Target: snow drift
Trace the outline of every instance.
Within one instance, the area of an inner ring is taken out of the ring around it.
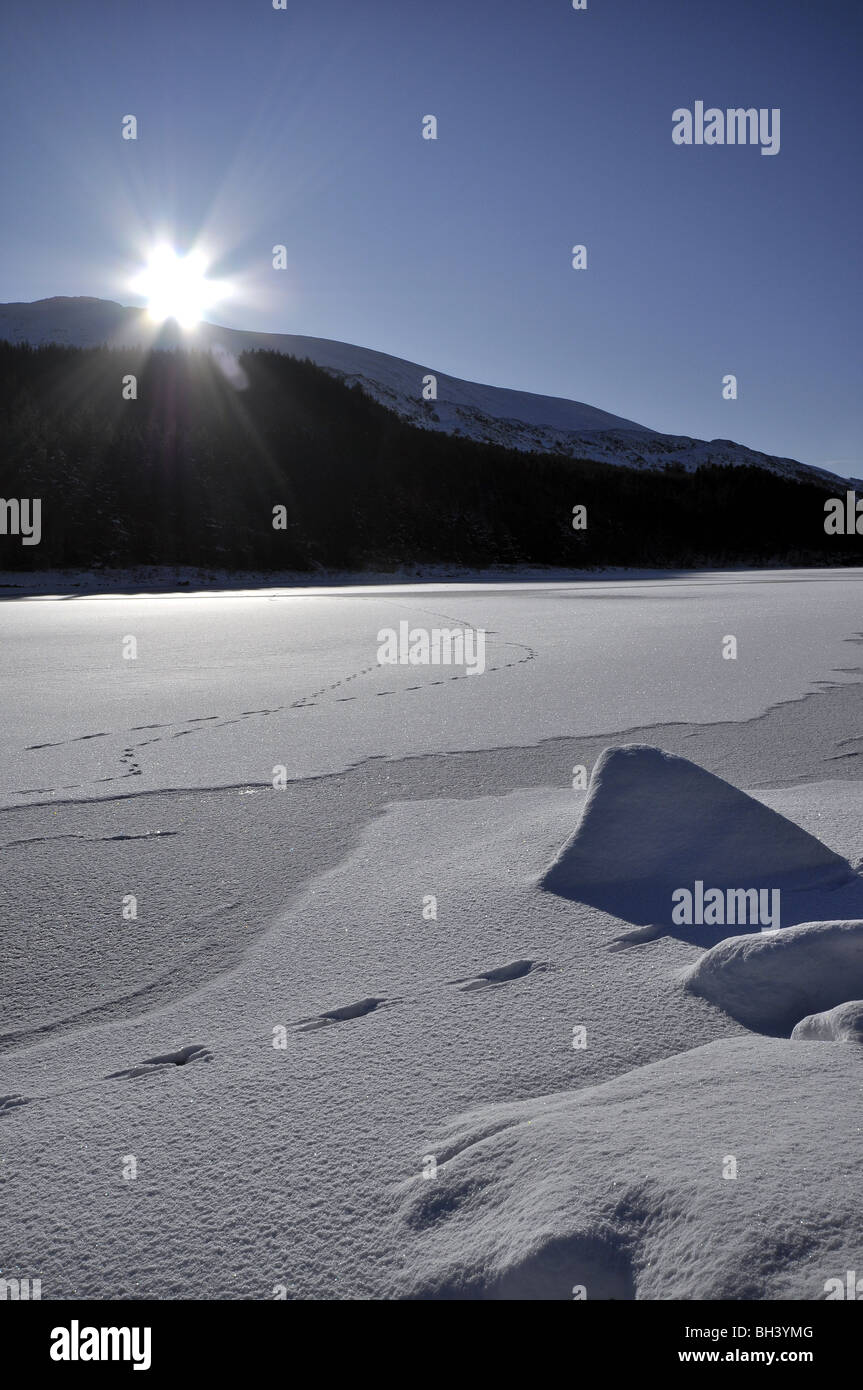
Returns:
[[[840,921],[805,922],[774,934],[730,937],[704,953],[695,964],[687,968],[682,977],[686,988],[713,1003],[747,1027],[764,1032],[787,1032],[805,1016],[830,1009],[863,994],[863,921]]]
[[[637,1069],[595,1087],[520,1102],[487,1106],[459,1118],[430,1147],[439,1164],[434,1178],[414,1177],[400,1187],[397,1221],[405,1269],[396,1291],[407,1298],[480,1299],[694,1299],[825,1298],[825,1280],[854,1265],[863,1179],[857,1157],[859,1116],[848,1095],[859,1095],[862,1075],[856,1049],[801,1049],[782,1039],[742,1038],[715,1042]]]
[[[594,767],[580,822],[540,881],[545,890],[598,907],[627,921],[671,925],[672,895],[679,888],[691,889],[696,881],[718,889],[775,889],[794,894],[833,889],[856,882],[848,862],[788,819],[727,782],[686,759],[646,745],[631,744],[606,748]],[[675,927],[675,931],[709,945],[711,931],[702,927]],[[783,921],[789,920],[783,902]]]
[[[802,1019],[793,1029],[792,1040],[803,1040],[855,1042],[863,1045],[863,1000],[853,1000],[827,1011],[810,1015]]]

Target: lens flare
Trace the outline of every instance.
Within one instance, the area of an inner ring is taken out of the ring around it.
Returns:
[[[207,264],[202,252],[194,249],[181,258],[171,246],[160,245],[151,252],[144,268],[131,283],[130,287],[135,293],[146,297],[148,313],[155,323],[174,318],[183,328],[193,328],[201,319],[204,311],[227,292],[223,284],[206,278]]]

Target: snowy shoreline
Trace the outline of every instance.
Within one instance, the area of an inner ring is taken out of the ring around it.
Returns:
[[[128,569],[0,571],[0,601],[11,598],[109,595],[142,596],[182,592],[189,596],[204,593],[253,593],[270,590],[287,590],[316,593],[330,589],[355,588],[372,591],[403,587],[494,587],[511,583],[536,585],[565,583],[634,582],[669,579],[769,575],[788,569],[786,564],[760,567],[745,566],[683,570],[678,568],[620,568],[572,569],[549,566],[515,566],[486,569],[441,565],[419,565],[384,571],[230,571],[203,570],[195,567],[145,566]],[[799,574],[852,574],[860,571],[854,566],[819,567],[803,566]]]

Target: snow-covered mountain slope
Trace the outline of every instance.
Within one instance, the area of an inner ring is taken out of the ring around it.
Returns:
[[[201,323],[194,333],[179,338],[177,329],[162,328],[159,340],[213,348],[218,345],[235,355],[252,349],[269,349],[309,359],[351,385],[357,384],[381,404],[418,426],[522,450],[565,453],[577,458],[641,468],[658,468],[674,462],[690,471],[706,464],[755,465],[785,476],[834,481],[843,489],[855,482],[789,459],[766,455],[729,440],[706,441],[658,433],[629,420],[576,401],[463,381],[436,370],[435,365],[418,365],[384,353],[331,340],[296,335],[255,333]],[[48,299],[0,305],[0,338],[15,342],[131,346],[153,340],[154,329],[143,310],[89,297],[56,297]],[[436,376],[437,400],[423,400],[423,379],[429,374]]]

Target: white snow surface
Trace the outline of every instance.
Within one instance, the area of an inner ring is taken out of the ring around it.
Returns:
[[[656,777],[652,799],[629,787],[660,825],[674,825],[676,796],[690,798],[692,819],[716,802],[715,773],[733,810],[752,798],[746,854],[790,866],[792,840],[815,868],[861,861],[859,571],[486,585],[377,586],[371,591],[17,599],[0,603],[3,718],[0,907],[5,995],[0,1038],[4,1277],[42,1278],[42,1297],[271,1299],[280,1284],[291,1299],[574,1296],[629,1298],[822,1299],[825,1282],[859,1266],[863,1180],[858,1159],[863,1053],[787,1034],[807,1014],[859,999],[857,878],[789,894],[812,925],[803,949],[784,928],[768,956],[792,1016],[779,1037],[766,1037],[756,967],[742,967],[735,992],[754,1013],[748,1024],[680,983],[710,953],[699,931],[626,941],[632,918],[538,884],[578,825],[588,795],[571,787],[574,765],[596,766],[609,745],[645,744],[693,764]],[[489,669],[481,676],[444,681],[434,668],[379,668],[374,655],[378,628],[404,618],[416,625],[455,620],[488,630]],[[641,850],[619,835],[619,862],[652,863],[664,848],[645,820]],[[739,635],[739,661],[721,660],[722,635]],[[838,976],[838,997],[796,993]],[[138,663],[121,659],[124,635],[138,635]],[[273,789],[273,765],[289,769],[286,788]]]
[[[837,920],[800,923],[776,932],[729,937],[704,953],[682,976],[686,988],[713,1003],[751,1029],[766,1032],[789,1031],[807,1015],[830,1010],[863,994],[863,920]]]
[[[687,759],[647,745],[632,744],[607,748],[595,763],[580,823],[540,881],[546,890],[593,903],[635,922],[670,921],[675,889],[692,888],[697,879],[707,888],[776,888],[787,893],[841,887],[854,879],[848,862],[798,826],[735,787]]]
[[[848,1042],[863,1044],[863,1000],[852,1000],[820,1013],[808,1015],[795,1025],[791,1035],[793,1040],[812,1040]]]
[[[363,761],[510,748],[526,770],[542,761],[551,784],[571,786],[573,764],[588,766],[610,742],[646,741],[706,766],[699,734],[689,737],[685,725],[723,725],[723,776],[741,787],[772,784],[773,775],[758,775],[764,753],[790,743],[795,751],[792,779],[853,772],[857,763],[863,570],[712,573],[543,582],[390,583],[316,589],[265,586],[232,592],[152,594],[132,575],[125,592],[99,594],[100,576],[84,577],[81,599],[60,599],[61,576],[47,596],[0,604],[4,717],[0,725],[0,804],[66,800],[152,790],[269,785],[274,764],[285,765],[292,780],[337,773]],[[484,675],[443,680],[440,668],[379,665],[377,633],[402,621],[414,626],[469,626],[487,631]],[[29,593],[27,575],[4,574],[0,594]],[[722,660],[722,637],[731,631],[738,638],[739,660]],[[137,660],[122,661],[122,639],[137,636]],[[705,748],[718,736],[712,727],[703,735]]]
[[[574,458],[641,468],[660,468],[672,462],[690,470],[709,464],[758,466],[787,477],[829,480],[844,491],[856,482],[792,459],[771,456],[724,438],[711,441],[664,434],[589,404],[512,389],[464,381],[441,370],[440,364],[416,364],[373,349],[309,336],[250,332],[201,322],[192,333],[181,334],[170,324],[161,329],[159,341],[164,345],[180,343],[214,351],[225,361],[251,349],[267,349],[309,359],[351,385],[359,385],[368,395],[415,425],[524,451],[561,452]],[[154,329],[144,310],[90,297],[57,297],[37,301],[0,304],[0,339],[35,344],[54,342],[77,346],[134,346],[153,341]],[[429,373],[437,379],[437,400],[423,400],[423,382]]]
[[[795,1048],[785,1041],[745,1038],[717,1041],[592,1087],[510,1104],[487,1105],[455,1120],[430,1145],[440,1165],[434,1181],[413,1175],[400,1188],[399,1228],[407,1252],[400,1289],[406,1297],[465,1299],[824,1299],[826,1280],[856,1266],[863,1168],[843,1143],[848,1129],[834,1121],[863,1099],[863,1061],[847,1049]]]

